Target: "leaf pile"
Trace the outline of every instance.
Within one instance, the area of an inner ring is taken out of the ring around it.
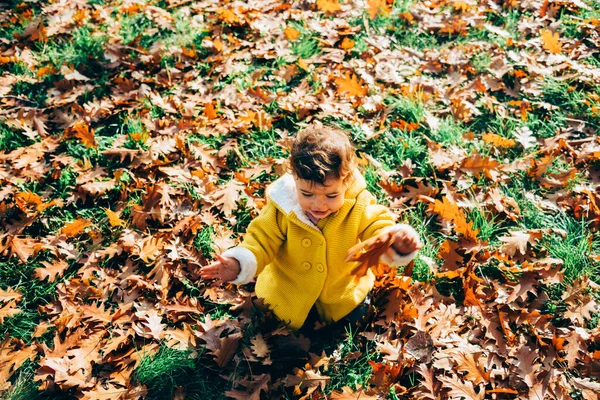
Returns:
[[[600,141],[597,134],[600,109],[600,13],[595,2],[554,0],[296,1],[35,1],[0,6],[0,325],[5,336],[0,348],[0,390],[15,390],[29,365],[41,390],[87,399],[130,399],[156,395],[140,379],[143,364],[166,348],[185,351],[220,388],[203,392],[243,399],[294,397],[369,398],[598,398],[600,357],[598,287],[600,244],[594,235],[600,225]],[[376,311],[365,331],[354,340],[374,347],[352,352],[335,350],[322,342],[329,327],[302,336],[279,326],[252,295],[252,288],[213,288],[199,278],[199,270],[214,254],[236,244],[248,223],[263,207],[265,186],[281,174],[289,136],[314,119],[347,129],[364,159],[363,170],[372,191],[423,233],[425,248],[403,276],[383,265],[375,266],[379,279],[374,292]],[[350,385],[336,377],[367,356],[368,380]],[[174,387],[169,397],[184,398],[199,387]]]

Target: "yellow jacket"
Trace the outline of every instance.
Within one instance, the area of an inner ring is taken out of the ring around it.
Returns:
[[[243,241],[239,246],[225,251],[222,256],[236,258],[240,263],[241,271],[234,284],[248,283],[257,274],[256,295],[265,300],[277,317],[293,329],[297,329],[302,326],[311,308],[315,305],[322,321],[338,321],[349,313],[364,300],[374,284],[374,274],[370,271],[355,284],[351,271],[357,266],[356,262],[345,262],[346,253],[354,245],[380,233],[385,229],[413,229],[406,225],[395,225],[393,214],[386,207],[377,204],[373,195],[367,191],[364,178],[355,170],[353,182],[346,191],[343,206],[339,211],[321,220],[315,226],[304,213],[298,203],[295,181],[290,174],[286,174],[271,184],[267,191],[267,203],[259,215],[249,225]],[[415,252],[405,256],[386,257],[383,261],[393,265],[405,265],[415,256]]]

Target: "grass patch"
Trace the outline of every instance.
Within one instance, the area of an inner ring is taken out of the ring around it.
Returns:
[[[373,371],[373,367],[369,363],[369,361],[376,361],[380,358],[377,351],[371,347],[371,342],[362,337],[349,326],[346,329],[346,339],[342,342],[338,344],[337,349],[333,352],[334,362],[328,367],[327,374],[331,379],[325,388],[324,392],[328,394],[334,391],[341,391],[343,387],[347,386],[355,390],[358,386],[367,387]]]
[[[182,387],[186,399],[209,400],[226,399],[224,392],[230,388],[231,384],[222,379],[217,373],[211,370],[205,365],[206,361],[201,358],[199,354],[189,351],[184,351],[162,346],[154,356],[144,356],[134,373],[134,379],[148,388],[148,400],[159,400],[172,398],[176,388]]]
[[[563,267],[567,284],[571,283],[580,276],[587,276],[597,283],[600,283],[600,263],[591,259],[589,255],[596,254],[600,254],[600,238],[589,230],[589,224],[585,221],[580,221],[563,213],[559,213],[553,218],[556,228],[564,230],[567,234],[564,238],[559,235],[550,235],[542,238],[540,245],[546,248],[551,257],[560,259],[564,261]]]
[[[84,26],[74,30],[71,38],[67,38],[63,37],[50,40],[38,48],[40,60],[42,64],[50,64],[57,69],[64,65],[68,65],[76,69],[80,67],[85,67],[85,72],[92,77],[101,75],[102,68],[98,63],[104,61],[104,46],[108,39],[107,35],[97,33],[92,31],[92,28]]]

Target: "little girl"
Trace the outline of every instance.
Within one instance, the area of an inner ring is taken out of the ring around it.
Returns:
[[[256,276],[256,295],[267,303],[277,317],[293,329],[301,328],[314,305],[322,322],[339,321],[364,302],[374,284],[375,277],[371,271],[357,281],[350,272],[357,266],[356,262],[346,262],[345,258],[349,249],[358,243],[385,232],[394,231],[394,240],[391,247],[382,257],[382,261],[395,266],[406,265],[422,246],[417,232],[407,224],[394,224],[394,216],[389,209],[376,203],[374,196],[366,190],[366,183],[357,169],[354,149],[344,131],[327,127],[314,125],[298,133],[292,145],[289,163],[289,172],[274,182],[267,188],[267,202],[259,215],[250,223],[242,243],[217,256],[217,260],[201,269],[201,276],[205,279],[216,278],[218,283],[246,284]]]

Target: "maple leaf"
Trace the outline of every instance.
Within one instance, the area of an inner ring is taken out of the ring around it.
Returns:
[[[364,86],[362,81],[357,78],[355,74],[352,74],[352,76],[347,75],[343,77],[339,77],[335,79],[335,83],[337,86],[337,93],[340,95],[347,94],[348,96],[365,97],[368,91],[368,87]]]
[[[60,234],[68,237],[72,237],[76,236],[84,231],[86,227],[90,226],[91,222],[86,219],[79,218],[68,223],[61,229]]]
[[[559,40],[559,33],[554,31],[554,33],[550,30],[546,29],[542,29],[541,34],[541,38],[543,46],[542,47],[547,50],[553,54],[560,54],[562,50],[562,45]]]
[[[44,261],[40,263],[45,266],[42,268],[36,268],[34,271],[34,277],[35,277],[41,280],[48,278],[48,282],[54,282],[58,276],[62,276],[66,270],[69,266],[69,264],[63,260],[58,260],[53,263],[48,262]]]

